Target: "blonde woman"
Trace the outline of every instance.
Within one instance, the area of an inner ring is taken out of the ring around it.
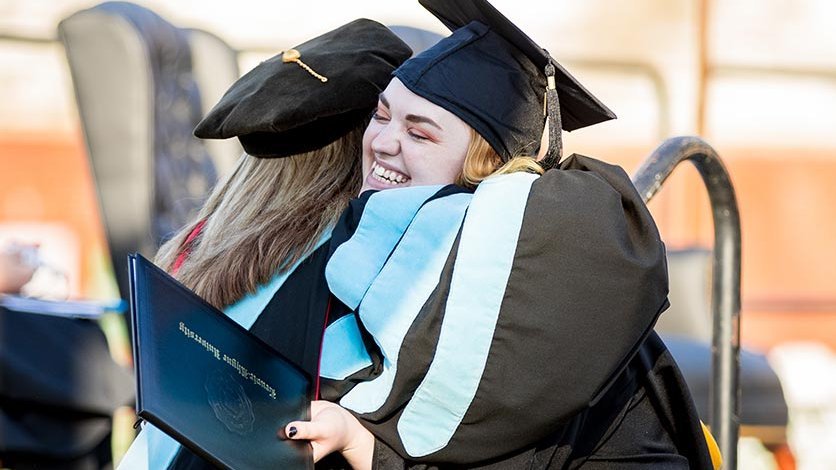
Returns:
[[[323,400],[312,405],[312,421],[288,423],[284,430],[290,438],[311,441],[316,459],[337,451],[355,468],[534,468],[710,468],[712,464],[695,409],[674,361],[651,327],[668,304],[664,248],[650,214],[623,169],[575,154],[560,162],[560,133],[613,118],[613,114],[515,26],[484,0],[421,0],[423,4],[455,32],[400,67],[381,96],[363,140],[363,193],[336,226],[350,237],[335,250],[325,269],[329,287],[348,313],[329,323],[324,340],[320,371]],[[549,119],[549,148],[542,162],[535,161],[544,123],[544,107]]]

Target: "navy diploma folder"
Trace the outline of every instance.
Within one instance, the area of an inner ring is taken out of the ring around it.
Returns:
[[[314,467],[309,443],[278,439],[277,431],[292,420],[310,420],[311,379],[304,372],[249,332],[140,255],[131,255],[129,259],[133,348],[137,380],[137,412],[140,417],[153,424],[205,459],[222,468],[238,469],[309,469]]]

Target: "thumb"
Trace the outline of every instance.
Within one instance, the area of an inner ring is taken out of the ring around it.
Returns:
[[[323,431],[322,426],[318,423],[303,421],[295,421],[288,424],[280,430],[279,434],[282,439],[288,439],[296,441],[307,441],[311,444],[313,461],[316,462],[332,451],[326,448],[317,440],[323,438]]]
[[[306,421],[295,421],[290,423],[289,423],[283,428],[284,436],[281,436],[293,440],[315,440],[323,438],[323,430],[319,423]]]

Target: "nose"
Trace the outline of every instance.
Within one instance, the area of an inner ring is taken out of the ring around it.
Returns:
[[[371,142],[371,148],[375,154],[392,156],[397,155],[400,151],[400,144],[396,130],[391,122],[380,127],[380,130]]]

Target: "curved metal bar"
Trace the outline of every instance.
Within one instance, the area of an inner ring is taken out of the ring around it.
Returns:
[[[665,141],[645,161],[633,177],[634,184],[645,201],[649,201],[680,162],[687,160],[696,166],[708,191],[713,214],[715,240],[711,305],[713,322],[712,359],[712,377],[709,422],[723,456],[725,469],[737,469],[737,445],[740,419],[739,358],[741,234],[738,208],[734,190],[729,175],[715,150],[699,137],[675,137]]]

